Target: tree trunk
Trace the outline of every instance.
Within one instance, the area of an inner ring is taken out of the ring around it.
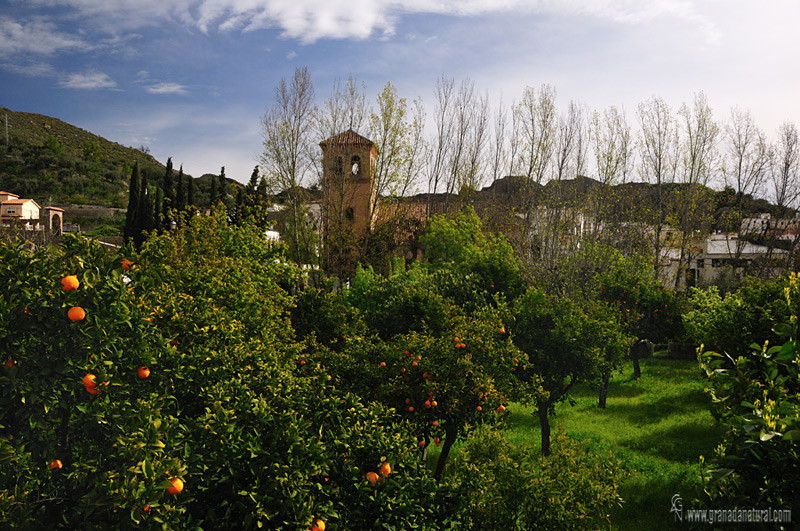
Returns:
[[[457,433],[452,433],[448,431],[445,435],[445,438],[442,445],[442,449],[438,459],[436,469],[434,474],[434,478],[437,483],[439,483],[450,451],[457,437]]]
[[[632,358],[634,371],[633,376],[634,379],[639,379],[641,376],[641,371],[639,363],[639,358],[635,354]]]
[[[550,456],[551,452],[550,445],[550,427],[547,404],[539,407],[538,413],[541,427],[541,448],[543,456]]]
[[[599,408],[604,409],[606,408],[606,403],[608,391],[610,380],[610,374],[603,374],[602,379],[599,396]]]

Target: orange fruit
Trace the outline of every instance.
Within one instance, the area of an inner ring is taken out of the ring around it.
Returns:
[[[305,360],[301,360],[300,363],[301,366],[306,364],[306,361]]]
[[[477,411],[480,411],[478,412],[482,411],[482,407],[481,406],[477,406]]]
[[[414,367],[416,367],[418,365],[417,361],[413,361],[411,365]]]
[[[412,412],[414,411],[414,407],[412,406],[410,406],[407,408],[408,412]]]
[[[391,473],[392,469],[390,463],[386,462],[385,461],[381,467],[380,466],[379,472],[385,476],[387,476]]]
[[[435,446],[440,446],[441,444],[441,439],[439,437],[435,437],[437,438],[434,438],[434,443],[437,445]]]
[[[436,407],[437,406],[437,402],[435,400],[431,401],[431,407]]]
[[[420,442],[419,440],[418,446],[423,447],[425,446],[425,442],[426,441],[422,440]]]
[[[137,373],[138,378],[143,379],[149,377],[150,373],[150,369],[146,366],[142,366],[138,368]]]
[[[3,364],[8,368],[12,368],[15,362],[11,359],[9,359]]]
[[[62,463],[60,460],[56,459],[52,461],[51,461],[49,465],[49,469],[54,469],[58,468],[58,469],[62,468]]]
[[[432,405],[431,401],[430,400],[426,400],[424,404],[426,408],[430,408]]]
[[[95,388],[97,384],[95,380],[96,376],[94,374],[88,373],[83,377],[82,382],[85,387],[90,388]]]
[[[184,486],[184,482],[179,478],[173,478],[168,481],[174,486],[166,488],[169,494],[175,495],[181,492]]]
[[[405,373],[406,371],[405,367],[404,369],[403,367],[401,370],[401,373]]]
[[[123,270],[127,272],[128,271],[134,267],[134,266],[133,262],[127,259],[122,259],[121,262],[121,266]]]
[[[324,531],[326,526],[325,527],[325,523],[320,519],[317,519],[314,526],[312,526],[311,531]]]
[[[433,426],[438,426],[438,420],[434,420],[430,421],[430,424]]]
[[[386,363],[384,362],[380,362],[380,367],[386,367]]]
[[[505,406],[501,404],[497,409],[498,412],[502,412],[506,411],[506,410]]]
[[[85,388],[88,393],[95,395],[99,394],[99,390],[93,387],[86,386]]]
[[[454,342],[459,343],[460,341],[461,340],[457,337],[455,337],[454,340]]]
[[[411,357],[411,352],[408,350],[405,351],[405,356],[407,357]]]
[[[69,275],[61,278],[62,289],[65,291],[72,291],[78,289],[80,283],[76,275]]]
[[[84,319],[86,315],[86,313],[84,309],[78,306],[72,307],[68,310],[68,317],[71,321],[76,322],[80,321]]]
[[[418,355],[416,358],[417,361],[421,361],[421,356]]]
[[[371,472],[367,472],[366,477],[366,478],[373,486],[378,481],[379,477],[375,472],[369,471]]]
[[[500,334],[505,334],[505,328],[501,326],[500,331],[499,329]]]

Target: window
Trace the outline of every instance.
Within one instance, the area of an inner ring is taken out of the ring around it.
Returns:
[[[335,176],[339,177],[343,175],[343,159],[340,155],[336,160],[333,167],[333,171]]]
[[[9,214],[15,214],[16,212],[15,208],[7,208],[6,213]]]
[[[345,218],[350,222],[354,221],[354,210],[352,207],[348,207],[345,211]]]
[[[697,262],[697,268],[699,269],[703,269],[704,267],[704,259],[698,259]]]
[[[360,171],[360,158],[358,155],[354,155],[351,159],[351,172],[353,176],[358,176]]]

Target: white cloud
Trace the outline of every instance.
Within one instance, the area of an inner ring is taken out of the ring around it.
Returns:
[[[157,83],[157,84],[146,87],[145,89],[148,93],[155,94],[171,94],[184,95],[188,93],[185,86],[177,83],[167,82]]]
[[[63,88],[87,90],[106,89],[112,89],[118,86],[107,74],[99,72],[88,72],[86,73],[77,73],[71,74],[65,79],[59,81],[58,85]]]
[[[290,61],[296,58],[297,57],[297,53],[294,51],[290,51],[286,56],[287,60],[291,60]]]
[[[173,19],[203,31],[245,31],[278,28],[284,37],[310,43],[323,39],[364,39],[375,36],[394,35],[396,25],[402,16],[417,14],[433,14],[457,16],[473,16],[509,12],[560,15],[587,15],[632,24],[663,17],[675,17],[688,21],[713,42],[721,37],[712,19],[700,13],[699,8],[703,3],[696,0],[187,0],[38,0],[26,0],[27,5],[52,7],[53,3],[72,7],[84,16],[101,16],[108,31],[153,25],[158,20]]]
[[[28,21],[20,22],[4,15],[0,20],[0,53],[7,56],[15,54],[26,53],[45,55],[50,55],[63,50],[85,50],[91,47],[79,37],[60,32],[55,24],[43,18],[38,18]]]
[[[12,63],[0,63],[0,69],[30,77],[46,77],[55,75],[56,73],[55,69],[48,63],[28,63],[24,64]]]

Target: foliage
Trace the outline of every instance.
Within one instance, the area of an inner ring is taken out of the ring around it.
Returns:
[[[544,459],[528,446],[514,446],[499,432],[487,429],[478,429],[468,439],[458,458],[454,460],[452,477],[449,481],[463,496],[465,525],[472,529],[551,529],[555,530],[578,529],[598,529],[609,524],[610,507],[623,504],[617,487],[625,475],[621,469],[621,463],[611,457],[592,453],[560,431],[556,433],[556,448],[550,457]]]
[[[749,345],[767,340],[774,342],[779,338],[772,331],[774,324],[787,321],[791,312],[783,293],[789,283],[786,278],[767,281],[748,279],[738,291],[722,297],[715,286],[704,289],[690,288],[688,294],[689,311],[685,312],[683,319],[687,336],[697,343],[705,345],[707,349],[726,353],[735,358],[749,353]]]
[[[123,272],[119,257],[104,253],[97,244],[67,236],[64,248],[31,252],[24,248],[0,247],[4,290],[0,315],[4,364],[0,401],[0,521],[5,528],[130,528],[141,525],[171,528],[224,527],[234,520],[243,528],[307,529],[313,517],[346,528],[364,529],[382,525],[399,529],[438,528],[452,518],[439,508],[445,501],[415,455],[416,441],[403,426],[393,426],[391,412],[334,388],[325,374],[295,374],[293,368],[303,346],[294,341],[287,311],[292,301],[286,289],[302,280],[295,269],[285,265],[282,246],[267,246],[256,227],[229,228],[222,213],[194,218],[179,230],[145,241],[140,254],[127,254],[134,266]],[[386,460],[395,471],[376,488],[364,480],[366,472],[377,469]],[[184,492],[172,497],[164,491],[171,476],[185,480]],[[86,309],[86,320],[70,323],[65,310],[78,303]],[[78,276],[80,289],[63,292],[58,281],[67,273]],[[81,382],[87,373],[97,374],[99,395],[89,394]],[[145,380],[137,376],[137,368],[146,364],[152,372]],[[64,469],[47,469],[52,459],[60,459]]]
[[[792,508],[800,502],[800,452],[797,447],[800,434],[800,375],[798,368],[800,352],[797,342],[799,328],[796,314],[794,311],[789,323],[775,325],[774,332],[786,342],[770,347],[768,341],[761,347],[754,343],[748,353],[734,357],[730,355],[706,352],[701,355],[701,365],[710,381],[709,392],[713,401],[711,412],[728,429],[722,442],[717,448],[706,478],[706,491],[710,505],[719,507],[742,504],[763,508]],[[791,306],[800,298],[800,279],[793,274],[786,288],[787,303]]]
[[[655,279],[651,265],[645,257],[638,255],[625,257],[617,253],[608,269],[599,275],[597,281],[598,298],[617,308],[619,313],[619,321],[626,332],[637,339],[660,343],[682,336],[681,305],[675,293],[665,288]]]

